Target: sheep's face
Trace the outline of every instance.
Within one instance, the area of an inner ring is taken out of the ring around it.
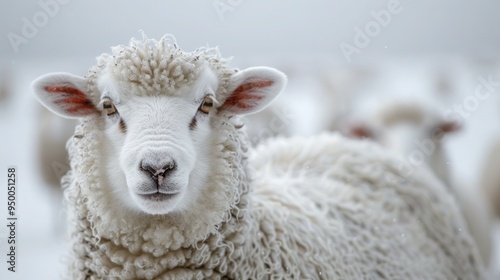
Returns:
[[[198,202],[203,199],[203,192],[211,182],[212,158],[218,155],[212,150],[214,137],[222,129],[214,126],[213,118],[228,118],[233,115],[254,113],[262,109],[281,92],[286,82],[286,77],[274,69],[262,67],[243,70],[232,75],[226,87],[227,94],[222,96],[218,77],[214,71],[207,67],[197,75],[196,80],[170,92],[152,92],[137,94],[129,84],[118,81],[111,76],[103,74],[97,83],[100,97],[99,102],[93,101],[86,92],[86,80],[69,74],[49,74],[38,79],[33,85],[40,101],[54,112],[66,117],[89,117],[100,118],[104,124],[103,137],[100,154],[103,168],[102,174],[113,191],[118,202],[130,208],[152,214],[168,214],[174,212],[188,211],[192,207],[199,207]]]
[[[114,79],[103,77],[99,82],[100,99],[101,115],[105,120],[104,141],[104,160],[107,166],[106,174],[117,195],[129,206],[153,214],[164,214],[173,211],[181,211],[194,206],[201,187],[206,183],[210,170],[211,142],[213,129],[210,122],[214,114],[216,103],[215,94],[218,89],[218,80],[212,70],[206,69],[193,84],[186,85],[171,93],[150,94],[143,96],[128,92],[129,88],[127,84],[118,84]]]

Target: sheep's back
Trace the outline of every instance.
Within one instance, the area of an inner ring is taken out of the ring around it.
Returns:
[[[253,212],[262,225],[256,234],[263,234],[267,248],[279,247],[286,250],[275,267],[286,266],[285,270],[293,275],[294,263],[304,263],[295,273],[303,277],[319,278],[335,276],[341,279],[458,279],[481,279],[483,273],[477,250],[453,199],[438,180],[429,172],[418,170],[407,176],[400,171],[397,159],[377,146],[366,142],[349,140],[334,134],[325,134],[309,138],[277,139],[260,146],[251,157],[250,165],[254,172],[254,191]],[[276,229],[264,231],[268,224],[274,224]],[[269,263],[278,258],[269,256]]]

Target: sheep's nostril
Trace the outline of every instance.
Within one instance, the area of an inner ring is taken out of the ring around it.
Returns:
[[[166,164],[162,167],[161,168],[157,168],[149,164],[141,163],[140,165],[140,169],[145,172],[152,176],[152,177],[156,182],[158,186],[162,184],[163,180],[167,175],[168,177],[168,172],[173,170],[177,167],[175,162],[173,161]]]
[[[154,175],[156,173],[156,169],[150,165],[141,163],[140,168],[143,171],[150,173],[152,175]]]

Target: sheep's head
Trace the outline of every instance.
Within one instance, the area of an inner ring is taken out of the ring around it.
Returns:
[[[443,137],[448,134],[460,129],[460,125],[456,122],[452,120],[444,120],[439,113],[439,109],[434,107],[430,104],[421,103],[415,100],[411,101],[396,100],[362,113],[365,116],[354,116],[349,122],[344,129],[347,135],[355,138],[372,140],[394,151],[408,160],[410,164],[417,165],[426,164],[431,167],[438,176],[446,181],[447,179],[447,173],[446,158],[442,150]]]
[[[143,43],[135,41],[130,47],[120,46],[113,49],[113,55],[102,55],[98,65],[87,78],[61,73],[44,75],[33,82],[33,86],[40,102],[55,113],[68,118],[98,118],[103,125],[101,158],[105,167],[103,172],[121,202],[131,208],[151,214],[166,214],[185,210],[194,205],[207,182],[211,170],[212,140],[221,129],[214,126],[214,118],[225,118],[257,112],[269,104],[282,90],[286,82],[284,74],[271,68],[258,67],[237,71],[227,68],[226,62],[213,53],[205,51],[183,52],[174,45],[149,40]]]
[[[366,138],[371,139],[385,146],[400,150],[404,154],[411,151],[415,140],[431,138],[433,141],[440,142],[441,138],[446,134],[455,131],[460,128],[459,124],[453,121],[442,120],[438,110],[417,102],[409,102],[397,101],[395,102],[386,104],[363,117],[353,117],[350,121],[346,128],[346,133],[350,136],[361,139]]]

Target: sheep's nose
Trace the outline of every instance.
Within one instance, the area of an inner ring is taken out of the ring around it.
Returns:
[[[165,177],[169,175],[170,172],[176,168],[176,164],[173,160],[165,164],[155,165],[149,163],[141,162],[140,167],[141,170],[145,172],[146,172],[149,176],[150,174],[157,184],[157,187],[161,185]],[[158,166],[162,166],[163,167],[158,167]]]

